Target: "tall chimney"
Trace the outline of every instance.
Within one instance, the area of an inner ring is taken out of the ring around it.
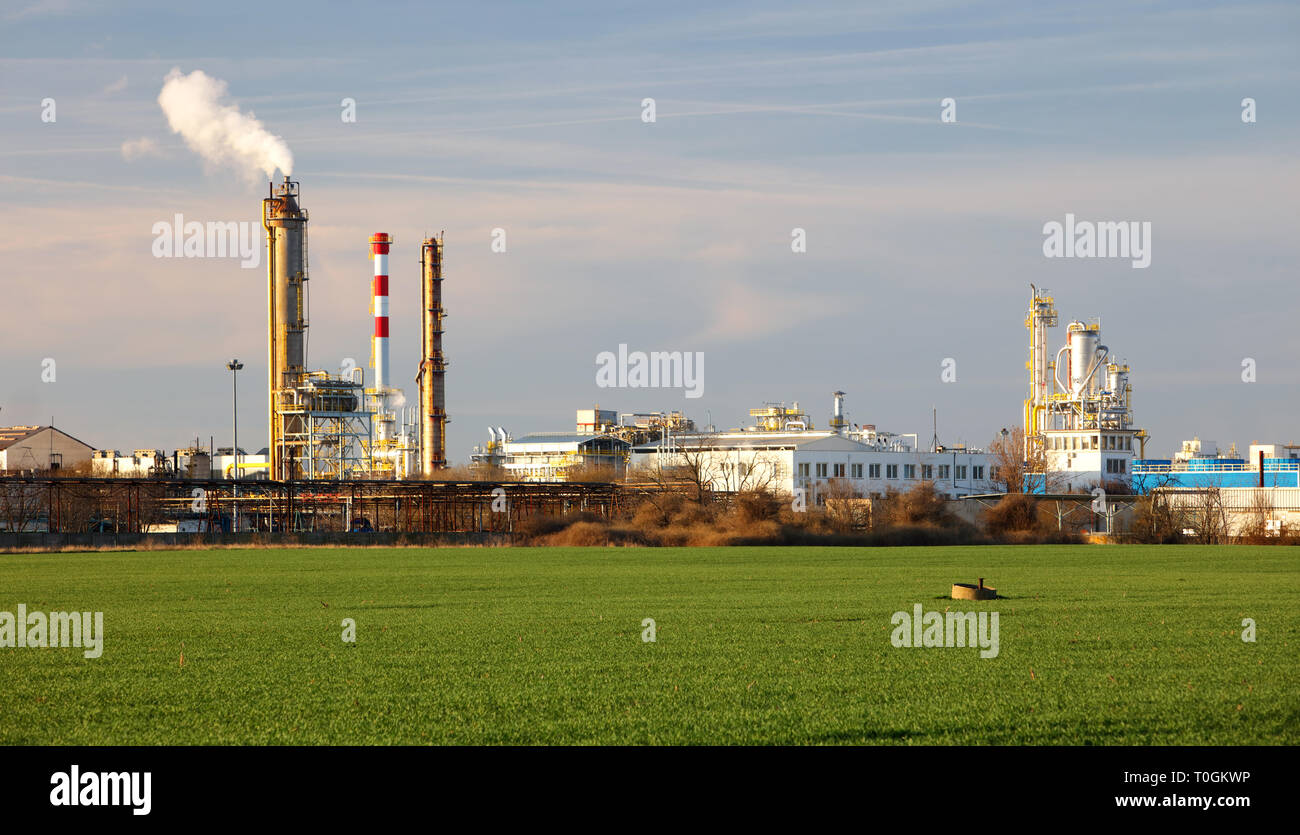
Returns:
[[[442,286],[443,240],[442,235],[425,239],[421,247],[422,349],[422,361],[417,379],[420,390],[420,437],[421,471],[426,476],[447,466],[445,429],[447,420],[445,397],[445,380],[446,364],[442,349],[443,319],[446,315],[442,303]]]
[[[307,294],[307,214],[299,205],[299,184],[286,178],[277,190],[271,184],[268,198],[263,200],[263,224],[267,237],[268,299],[268,429],[272,479],[292,479],[300,476],[294,465],[294,451],[301,443],[303,428],[301,416],[279,414],[280,405],[292,404],[292,389],[299,385],[306,368]]]
[[[391,425],[386,416],[389,410],[388,390],[391,384],[389,373],[389,287],[388,262],[391,239],[387,233],[374,233],[369,239],[374,268],[372,287],[372,302],[374,322],[372,361],[374,372],[374,387],[381,416],[375,427],[376,440],[389,440]]]

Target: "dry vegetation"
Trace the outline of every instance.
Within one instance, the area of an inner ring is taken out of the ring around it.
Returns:
[[[590,514],[533,517],[522,521],[515,530],[525,544],[552,546],[598,546],[613,545],[668,546],[786,545],[942,545],[1079,541],[1074,535],[1061,533],[1045,522],[1004,525],[995,530],[983,530],[954,516],[932,483],[923,482],[905,492],[891,491],[882,496],[836,495],[833,489],[823,505],[796,512],[789,501],[763,489],[700,498],[695,486],[688,483],[676,489],[644,490],[623,517],[608,521]],[[1027,496],[1016,500],[1032,505]]]

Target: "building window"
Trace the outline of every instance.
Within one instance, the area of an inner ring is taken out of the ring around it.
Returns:
[[[869,478],[878,479],[881,477],[881,465],[878,463],[869,464]]]
[[[998,468],[995,466],[990,466],[990,477],[993,481],[998,479]]]
[[[1126,449],[1130,451],[1132,450],[1132,437],[1130,436],[1126,438]]]
[[[960,480],[966,479],[967,475],[967,465],[959,465],[956,467],[957,475],[957,479]]]
[[[974,480],[984,480],[984,466],[976,465],[971,468]]]
[[[827,476],[828,466],[826,462],[818,462],[816,465],[816,477],[823,478]]]
[[[798,463],[798,475],[801,477],[806,478],[810,476],[810,463]]]
[[[891,479],[896,479],[898,476],[898,464],[888,464],[886,467],[886,478]]]
[[[950,474],[951,466],[946,464],[944,465],[939,465],[939,480],[946,480],[950,478]]]
[[[922,478],[925,480],[933,480],[933,465],[925,464],[922,467]]]
[[[909,464],[905,464],[903,468],[905,479],[916,479],[916,465]]]
[[[839,478],[845,477],[846,467],[845,463],[834,463],[834,477]]]
[[[860,463],[855,463],[851,465],[851,474],[852,478],[859,479],[863,478],[863,465]]]

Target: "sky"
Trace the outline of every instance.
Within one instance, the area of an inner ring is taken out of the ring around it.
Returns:
[[[1121,2],[642,3],[302,4],[12,0],[0,3],[0,257],[4,318],[0,333],[0,425],[50,422],[99,449],[167,448],[231,437],[230,358],[240,357],[240,446],[265,447],[265,256],[254,270],[222,258],[155,258],[153,225],[182,213],[186,220],[258,223],[268,180],[260,170],[206,161],[172,130],[157,100],[167,73],[200,71],[227,83],[227,100],[288,143],[310,223],[310,367],[369,365],[370,233],[389,231],[394,381],[414,403],[419,346],[418,241],[444,231],[449,458],[463,464],[492,424],[514,433],[573,429],[574,409],[681,410],[701,424],[740,427],[763,401],[797,401],[824,427],[835,390],[845,390],[850,421],[929,439],[933,407],[942,442],[981,446],[1022,419],[1030,284],[1052,289],[1063,324],[1050,336],[1053,354],[1072,319],[1101,319],[1103,344],[1131,366],[1136,422],[1151,434],[1148,457],[1165,457],[1191,436],[1239,445],[1297,440],[1297,187],[1300,183],[1300,8],[1293,4]],[[596,386],[597,355],[627,348],[704,354],[703,396],[687,399],[683,388],[607,389]],[[1150,222],[1151,266],[1135,270],[1128,259],[1047,259],[1044,223],[1078,220]],[[793,229],[806,230],[806,252],[791,251]],[[506,252],[492,251],[493,229],[506,230]],[[1243,122],[1243,98],[1255,99],[1255,122]],[[941,120],[945,98],[954,99],[956,121]],[[655,99],[655,121],[643,120],[643,99]],[[355,121],[343,120],[343,99],[355,100]]]

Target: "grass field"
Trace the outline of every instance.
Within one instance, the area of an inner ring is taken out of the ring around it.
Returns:
[[[0,555],[0,611],[104,611],[103,657],[87,660],[78,648],[0,648],[0,744],[478,744],[482,743],[1295,744],[1300,741],[1300,550],[1278,547],[1057,546],[956,548],[450,549],[301,549]],[[999,611],[1000,655],[982,660],[976,648],[894,648],[890,615],[918,603],[928,609]],[[977,603],[945,599],[950,585],[983,576],[1008,599]],[[1243,617],[1258,622],[1257,643],[1240,640]],[[356,621],[356,644],[341,641],[343,617]],[[642,642],[642,619],[656,620],[657,642]]]

